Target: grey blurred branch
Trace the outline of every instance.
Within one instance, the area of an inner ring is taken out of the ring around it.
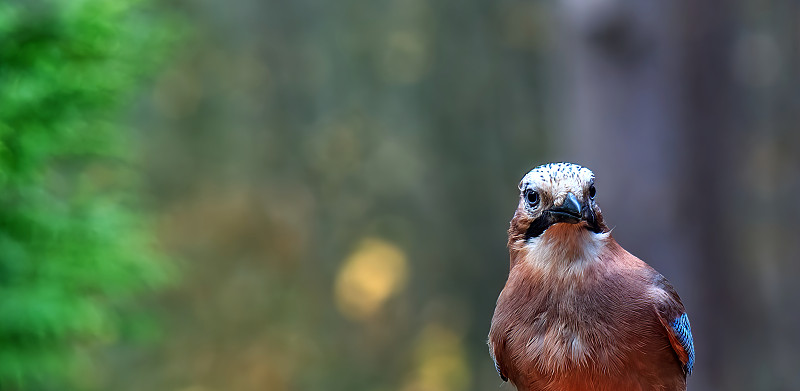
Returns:
[[[560,7],[563,29],[558,47],[564,48],[564,79],[568,85],[562,117],[571,140],[564,148],[570,158],[593,168],[599,177],[598,189],[604,189],[602,204],[611,225],[619,224],[614,234],[621,243],[663,272],[682,292],[697,332],[698,370],[691,381],[692,389],[709,389],[710,379],[719,377],[732,363],[704,361],[703,350],[719,350],[729,331],[711,330],[712,320],[726,317],[732,310],[726,303],[744,292],[733,290],[731,282],[713,272],[732,256],[720,238],[734,234],[719,223],[726,220],[723,194],[729,183],[732,143],[718,143],[735,131],[726,115],[734,110],[734,90],[727,70],[728,46],[723,38],[730,35],[728,7],[720,2],[681,2],[606,0],[595,1],[563,0]],[[713,199],[716,204],[713,208],[699,199]],[[714,285],[702,282],[715,279]]]

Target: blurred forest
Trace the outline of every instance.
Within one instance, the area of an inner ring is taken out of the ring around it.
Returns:
[[[0,390],[53,390],[90,389],[98,385],[103,372],[96,365],[96,357],[109,345],[147,339],[154,334],[153,318],[139,300],[169,280],[170,268],[156,249],[154,234],[139,211],[137,182],[141,171],[135,167],[130,132],[119,122],[120,106],[129,107],[142,81],[157,68],[173,33],[153,23],[158,20],[133,1],[100,0],[27,2],[11,0],[0,3],[0,206]],[[142,58],[142,52],[153,54]]]
[[[708,0],[671,2],[620,0],[543,2],[534,0],[462,1],[450,0],[238,1],[168,0],[141,15],[162,27],[161,14],[181,15],[171,28],[185,32],[171,50],[130,46],[137,55],[111,67],[106,75],[127,75],[128,66],[152,70],[153,78],[136,78],[135,97],[125,101],[116,131],[131,139],[117,148],[134,157],[138,179],[124,193],[139,200],[129,210],[155,219],[151,227],[169,264],[144,244],[126,253],[156,261],[161,271],[177,268],[179,278],[156,294],[140,288],[136,308],[159,321],[160,332],[150,329],[144,338],[101,338],[106,348],[96,353],[94,381],[78,387],[117,390],[352,390],[451,391],[513,389],[498,379],[485,344],[494,304],[508,273],[506,230],[518,198],[517,182],[531,167],[550,161],[574,161],[595,170],[599,202],[618,242],[663,273],[679,291],[692,321],[698,360],[688,385],[691,390],[800,390],[800,285],[800,224],[800,170],[800,3]],[[3,37],[1,68],[7,67],[7,38]],[[91,175],[84,180],[101,185],[107,176]],[[170,61],[157,70],[151,61],[165,56]],[[3,137],[18,128],[0,122]],[[2,181],[3,198],[17,190]],[[49,103],[56,106],[72,100],[64,95]],[[55,170],[73,167],[51,158]],[[122,40],[106,47],[128,48]]]

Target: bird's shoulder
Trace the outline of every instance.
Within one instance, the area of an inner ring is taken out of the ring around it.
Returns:
[[[691,374],[693,367],[695,356],[693,340],[689,318],[681,301],[674,287],[662,276],[659,274],[655,278],[653,284],[663,290],[666,294],[663,298],[655,303],[654,310],[673,349],[681,364],[684,374]]]
[[[618,254],[615,258],[618,266],[635,274],[635,279],[644,290],[645,296],[652,304],[650,311],[661,325],[661,331],[668,339],[681,365],[684,374],[690,374],[693,368],[695,357],[693,341],[689,319],[680,297],[673,285],[662,275],[654,269],[639,259],[623,250],[624,254]]]
[[[691,374],[695,358],[692,334],[688,316],[680,297],[673,285],[662,275],[647,264],[623,249],[617,243],[614,258],[614,265],[628,274],[628,281],[637,281],[642,290],[647,301],[651,303],[650,311],[661,326],[661,333],[666,336],[678,359],[685,375]]]
[[[683,306],[676,291],[666,278],[648,264],[630,253],[621,247],[616,241],[612,241],[605,252],[602,256],[606,259],[606,264],[609,270],[609,275],[616,276],[613,277],[624,281],[625,285],[645,292],[638,292],[651,300],[651,302],[660,306],[679,306],[681,309]]]

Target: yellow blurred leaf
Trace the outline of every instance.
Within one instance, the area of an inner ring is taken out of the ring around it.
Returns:
[[[407,260],[404,252],[392,243],[379,239],[364,239],[354,252],[344,261],[337,275],[335,286],[335,297],[337,305],[342,314],[353,320],[365,320],[378,311],[385,304],[386,300],[404,288],[407,275]]]
[[[470,383],[468,366],[464,349],[460,335],[451,329],[438,324],[430,324],[424,328],[417,340],[415,353],[416,357],[416,370],[402,391],[458,391],[467,389]]]

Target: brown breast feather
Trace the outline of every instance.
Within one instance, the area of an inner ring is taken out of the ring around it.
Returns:
[[[525,262],[513,260],[508,280],[498,300],[489,337],[490,348],[501,375],[507,377],[520,391],[551,390],[685,390],[685,376],[655,308],[668,308],[669,312],[682,310],[682,304],[652,282],[661,276],[646,264],[623,249],[610,237],[597,259],[579,274],[564,278]],[[516,256],[525,257],[525,250],[518,250]]]

